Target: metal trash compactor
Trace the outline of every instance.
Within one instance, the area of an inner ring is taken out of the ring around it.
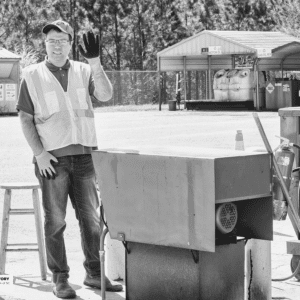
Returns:
[[[179,147],[136,150],[108,149],[93,151],[92,155],[99,185],[100,193],[111,238],[122,241],[126,249],[125,270],[127,300],[159,300],[172,299],[206,300],[223,299],[238,300],[245,299],[245,243],[250,238],[269,240],[273,239],[273,228],[271,184],[271,154],[228,150],[180,148]]]

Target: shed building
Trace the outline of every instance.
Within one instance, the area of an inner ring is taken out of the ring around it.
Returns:
[[[205,30],[197,34],[186,39],[157,53],[158,72],[179,71],[183,73],[183,82],[185,87],[187,82],[186,72],[196,70],[206,70],[206,92],[205,99],[187,99],[186,87],[184,90],[184,102],[212,102],[215,100],[213,96],[213,74],[218,71],[224,69],[235,69],[248,68],[253,70],[255,79],[260,77],[260,71],[281,70],[282,72],[286,70],[300,70],[300,39],[280,32],[240,31],[217,31]],[[265,104],[262,100],[262,92],[259,83],[258,79],[254,88],[254,106],[257,110],[264,108]],[[160,110],[161,108],[161,94],[159,96]],[[241,62],[244,62],[244,66]]]

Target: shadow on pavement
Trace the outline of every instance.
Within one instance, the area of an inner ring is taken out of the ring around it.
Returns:
[[[291,238],[295,237],[293,235],[289,235],[274,231],[273,230],[273,235],[283,236],[288,237],[293,237]]]
[[[14,286],[22,287],[37,291],[44,292],[52,294],[52,286],[51,275],[49,280],[42,281],[39,277],[27,275],[20,276],[14,276],[13,281]],[[69,281],[70,285],[76,290],[77,294],[76,299],[80,300],[84,300],[87,298],[83,294],[87,291],[94,293],[97,298],[101,299],[101,290],[93,288],[85,287],[84,288],[80,285],[72,283],[72,281]],[[124,296],[117,294],[119,293],[106,292],[106,296],[108,300],[112,299],[115,300],[124,300]],[[0,300],[10,300],[10,298],[7,299],[0,297]],[[11,298],[11,300],[22,300],[15,298]],[[120,293],[124,293],[124,291]]]
[[[125,299],[124,296],[119,295],[118,293],[112,292],[106,292],[106,297],[108,300],[112,299],[111,295],[112,296],[113,295],[113,300],[123,300]],[[101,299],[101,290],[93,288],[91,288],[87,287],[86,290],[90,290],[90,291],[94,292],[95,295],[99,296],[99,299]],[[124,293],[124,290],[122,292],[119,293]],[[123,285],[123,290],[124,288],[124,287]]]
[[[52,291],[51,285],[51,281],[49,280],[41,281],[37,281],[35,276],[33,276],[35,277],[23,275],[25,276],[14,276],[13,280],[13,284],[17,286],[34,289],[36,290],[43,291],[47,292]],[[30,278],[34,278],[33,280]]]
[[[37,290],[43,292],[52,292],[52,282],[51,280],[37,281],[35,276],[29,276],[23,275],[25,276],[18,276],[20,277],[14,276],[13,283],[14,285],[18,286],[32,289]],[[75,290],[81,289],[82,287],[71,282],[70,283]]]

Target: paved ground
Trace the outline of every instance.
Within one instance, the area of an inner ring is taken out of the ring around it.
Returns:
[[[263,144],[250,112],[205,112],[179,111],[171,112],[166,109],[162,111],[130,112],[115,112],[97,113],[96,118],[99,144],[100,148],[125,148],[136,149],[145,145],[162,147],[167,146],[178,146],[220,148],[233,148],[236,129],[242,129],[246,148],[262,148]],[[14,276],[14,284],[7,288],[0,285],[0,300],[45,300],[56,299],[51,290],[50,273],[46,282],[40,279],[38,258],[36,252],[28,253],[9,253],[7,259],[6,273]],[[31,154],[22,135],[17,117],[0,118],[0,130],[1,144],[0,151],[1,163],[0,182],[31,181],[35,180],[32,170],[31,159]],[[73,208],[68,206],[66,240],[69,264],[71,268],[70,281],[78,295],[77,299],[100,299],[100,291],[84,287],[82,283],[84,275],[77,222],[73,214]],[[289,266],[291,257],[286,252],[286,241],[296,239],[294,231],[289,220],[284,221],[274,221],[274,237],[271,254],[272,262],[272,278],[280,278],[292,274]],[[272,282],[272,299],[282,299],[299,300],[300,290],[300,283],[293,278],[283,282]],[[278,139],[274,136],[279,134],[279,118],[276,112],[259,112],[260,118],[273,149],[278,143]],[[34,224],[25,217],[11,223],[10,236],[17,237],[18,241],[29,238],[33,233]],[[120,293],[107,293],[107,300],[118,300],[125,299],[125,292]],[[24,201],[28,204],[28,195],[25,201],[23,195],[14,194],[15,205],[23,205]],[[2,217],[3,193],[0,189],[0,219]]]

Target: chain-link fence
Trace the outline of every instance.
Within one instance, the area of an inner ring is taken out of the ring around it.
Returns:
[[[187,100],[191,100],[207,99],[207,72],[205,71],[193,70],[195,71],[186,71],[186,92]],[[181,100],[183,100],[185,92],[183,72],[161,72],[160,84],[161,86],[161,92],[162,104],[169,100],[176,100],[176,74],[179,74],[178,79],[179,83],[178,87],[180,88]],[[212,73],[212,79],[213,77],[213,71]]]
[[[158,72],[154,71],[105,71],[112,84],[113,88],[113,96],[111,100],[107,102],[99,102],[93,104],[98,107],[104,106],[125,105],[137,105],[153,103],[158,103]]]
[[[159,99],[159,84],[160,82],[161,98],[162,103],[167,103],[168,100],[176,99],[176,72],[161,72],[159,80],[158,82],[158,78],[159,75],[157,71],[105,71],[113,86],[113,96],[111,100],[107,102],[94,102],[94,106],[97,107],[121,105],[137,105],[158,103]],[[207,86],[206,81],[207,71],[188,71],[186,77],[187,99],[205,99],[207,94]],[[183,73],[180,72],[181,99],[184,99],[184,94]]]

